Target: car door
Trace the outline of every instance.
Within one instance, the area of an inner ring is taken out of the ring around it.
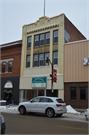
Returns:
[[[38,112],[38,104],[40,99],[41,98],[37,97],[33,99],[29,102],[28,107],[28,111],[31,112]]]
[[[48,98],[41,98],[39,103],[38,106],[38,112],[43,113],[45,113],[46,108],[49,107],[49,103],[50,105],[49,100]]]

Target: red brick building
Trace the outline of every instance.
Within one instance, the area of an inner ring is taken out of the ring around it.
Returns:
[[[22,44],[22,40],[18,40],[20,41],[11,42],[6,44],[1,45],[1,60],[0,65],[1,69],[0,67],[1,77],[1,98],[3,99],[7,99],[9,97],[10,104],[12,101],[16,104],[20,103],[19,102],[19,81],[20,73],[21,57],[21,52]]]

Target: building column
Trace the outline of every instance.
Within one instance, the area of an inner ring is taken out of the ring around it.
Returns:
[[[30,64],[31,62],[30,67],[31,69],[33,66],[33,54],[34,42],[34,35],[32,35],[31,48],[31,57],[30,61],[31,59]]]
[[[53,30],[51,30],[50,33],[50,58],[49,58],[52,63],[53,61]]]
[[[62,98],[60,99],[64,100],[64,90],[62,89],[60,90],[58,90],[58,98]]]

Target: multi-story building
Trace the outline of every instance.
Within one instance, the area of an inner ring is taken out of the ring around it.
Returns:
[[[70,105],[75,108],[79,108],[84,109],[88,108],[88,103],[89,99],[88,101],[89,93],[89,86],[88,88],[89,84],[88,85],[89,81],[89,40],[82,40],[84,41],[80,41],[67,43],[64,45],[64,90],[65,90],[64,94],[64,98],[67,105]]]
[[[82,40],[86,39],[79,31],[68,19],[64,14],[61,14],[61,15],[50,18],[49,18],[45,16],[39,18],[39,20],[34,23],[26,25],[23,26],[22,41],[22,47],[21,64],[20,83],[20,101],[29,100],[34,97],[40,95],[52,96],[51,95],[51,78],[50,76],[52,68],[50,62],[47,66],[46,62],[47,56],[50,60],[52,64],[53,62],[53,66],[57,71],[57,83],[55,83],[53,84],[54,96],[56,96],[62,98],[64,101],[64,45],[65,43],[75,41]]]
[[[20,72],[21,58],[21,54],[22,40],[18,40],[20,41],[11,42],[6,44],[3,44],[0,46],[1,50],[1,56],[0,65],[1,69],[0,67],[1,81],[1,99],[6,100],[8,99],[6,98],[10,98],[7,100],[11,102],[9,103],[12,103],[12,100],[14,104],[18,104],[19,102],[19,84]]]

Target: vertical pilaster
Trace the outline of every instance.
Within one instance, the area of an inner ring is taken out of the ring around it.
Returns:
[[[34,67],[33,66],[33,53],[34,41],[34,35],[32,35],[31,48],[31,61],[30,68]]]
[[[50,33],[50,61],[53,62],[53,30],[51,30]]]
[[[27,42],[26,37],[27,37],[26,34],[26,26],[24,26],[23,29],[22,42],[22,50],[21,55],[22,53],[21,58],[21,67],[20,76],[23,76],[24,69],[26,66],[26,52],[27,48],[27,44],[26,40]]]

